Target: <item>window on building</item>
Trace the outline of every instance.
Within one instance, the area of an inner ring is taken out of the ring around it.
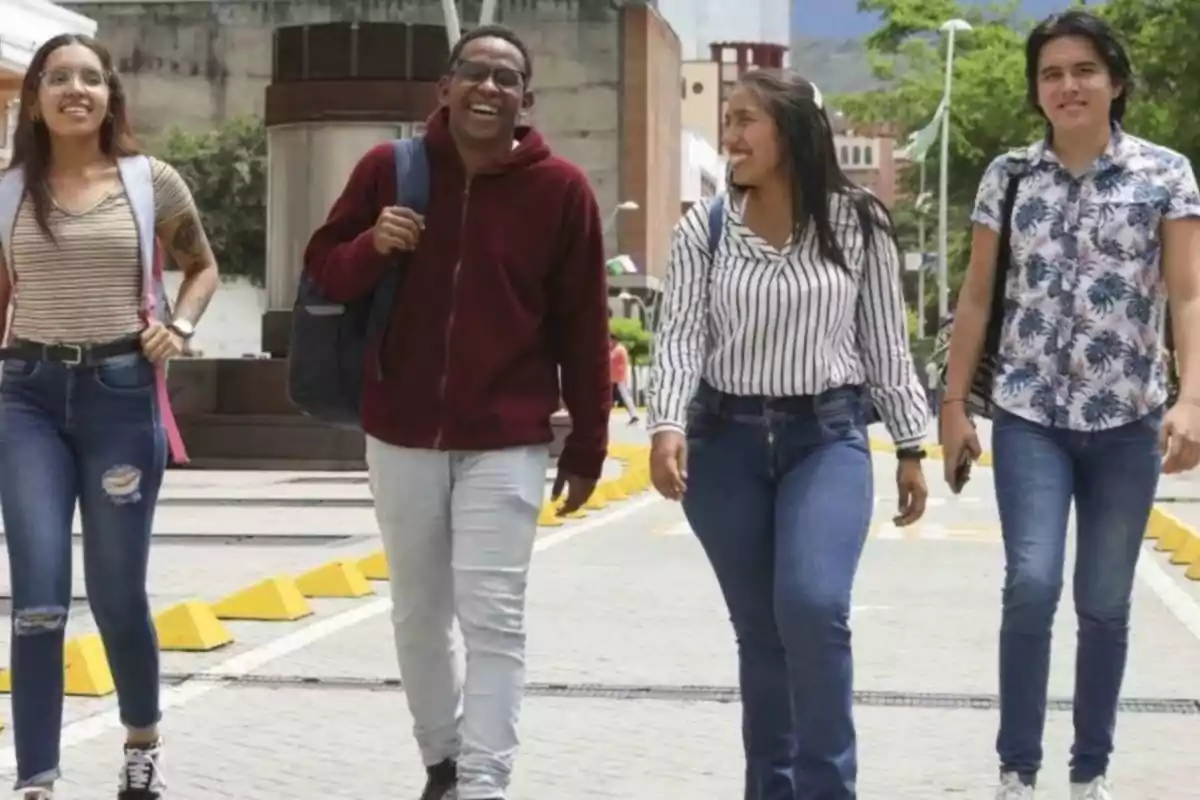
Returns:
[[[686,100],[687,96],[687,84],[686,79],[681,79],[680,83],[681,91],[681,99]]]
[[[845,145],[840,146],[840,161],[843,166],[849,163],[848,147]]]
[[[856,166],[862,164],[862,150],[860,146],[854,146],[853,149],[852,164]]]
[[[865,147],[864,154],[864,163],[870,167],[873,163],[873,147],[869,145]]]

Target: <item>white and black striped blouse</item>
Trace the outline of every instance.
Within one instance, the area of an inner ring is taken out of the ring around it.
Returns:
[[[854,203],[841,196],[832,201],[834,227],[851,271],[821,258],[815,231],[809,230],[779,251],[745,226],[737,194],[728,197],[724,231],[717,252],[709,258],[708,203],[696,203],[675,227],[655,341],[649,404],[649,430],[685,429],[687,407],[701,380],[728,394],[779,397],[813,395],[847,384],[867,384],[876,407],[898,447],[920,443],[930,421],[926,395],[911,358],[901,285],[899,255],[891,236],[877,228],[866,255]]]

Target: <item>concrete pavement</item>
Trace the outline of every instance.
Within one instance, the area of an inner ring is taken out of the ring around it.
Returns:
[[[513,800],[689,797],[724,800],[741,796],[741,762],[733,639],[714,579],[678,508],[644,494],[540,533],[529,604],[529,695],[523,715],[523,749],[512,791]],[[311,599],[315,614],[294,622],[225,622],[236,642],[212,653],[165,653],[169,781],[173,800],[390,797],[415,799],[422,782],[391,646],[386,583],[374,582],[372,595],[354,599]],[[1002,556],[989,470],[978,469],[963,496],[953,499],[940,483],[940,463],[926,465],[933,496],[925,521],[899,532],[888,521],[895,510],[894,459],[878,454],[876,519],[859,576],[854,612],[863,799],[990,798],[994,775],[996,631]],[[379,548],[365,486],[357,475],[172,473],[159,522],[151,585],[156,609],[193,596],[210,601],[271,574],[293,575],[334,559],[363,556]],[[1131,658],[1113,775],[1120,800],[1186,800],[1200,796],[1191,776],[1200,717],[1200,624],[1200,591],[1148,546],[1137,591]],[[67,699],[61,795],[66,800],[113,798],[120,739],[111,697]],[[1075,623],[1067,589],[1056,632],[1046,769],[1039,798],[1065,800]],[[0,781],[11,781],[11,730],[0,732]],[[646,441],[619,416],[612,429],[617,441]],[[71,635],[91,629],[82,601],[71,621]]]

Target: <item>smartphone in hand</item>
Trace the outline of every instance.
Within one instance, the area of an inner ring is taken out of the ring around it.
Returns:
[[[960,456],[959,461],[953,475],[953,483],[951,487],[953,494],[959,494],[969,481],[972,462],[970,454],[964,451]]]

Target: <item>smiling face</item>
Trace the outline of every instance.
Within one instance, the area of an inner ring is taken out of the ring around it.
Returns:
[[[733,183],[746,187],[759,186],[774,177],[783,166],[782,153],[778,128],[773,118],[763,106],[755,92],[743,85],[737,85],[731,93],[727,103],[722,140],[723,147],[728,155]]]
[[[85,45],[72,43],[58,48],[48,55],[37,84],[36,100],[31,111],[45,123],[52,136],[78,138],[98,135],[108,113],[111,94],[108,73],[97,54]]]
[[[510,139],[521,112],[532,105],[532,94],[528,91],[525,62],[520,50],[512,43],[497,37],[483,37],[470,41],[465,45],[450,75],[442,79],[440,87],[442,105],[448,108],[451,129],[460,141],[493,144],[498,139]]]
[[[1088,38],[1080,36],[1063,36],[1052,40],[1042,47],[1038,60],[1037,87],[1038,104],[1056,132],[1074,132],[1107,127],[1110,122],[1110,111],[1113,100],[1121,95],[1122,87],[1114,84],[1112,77],[1099,53]]]

